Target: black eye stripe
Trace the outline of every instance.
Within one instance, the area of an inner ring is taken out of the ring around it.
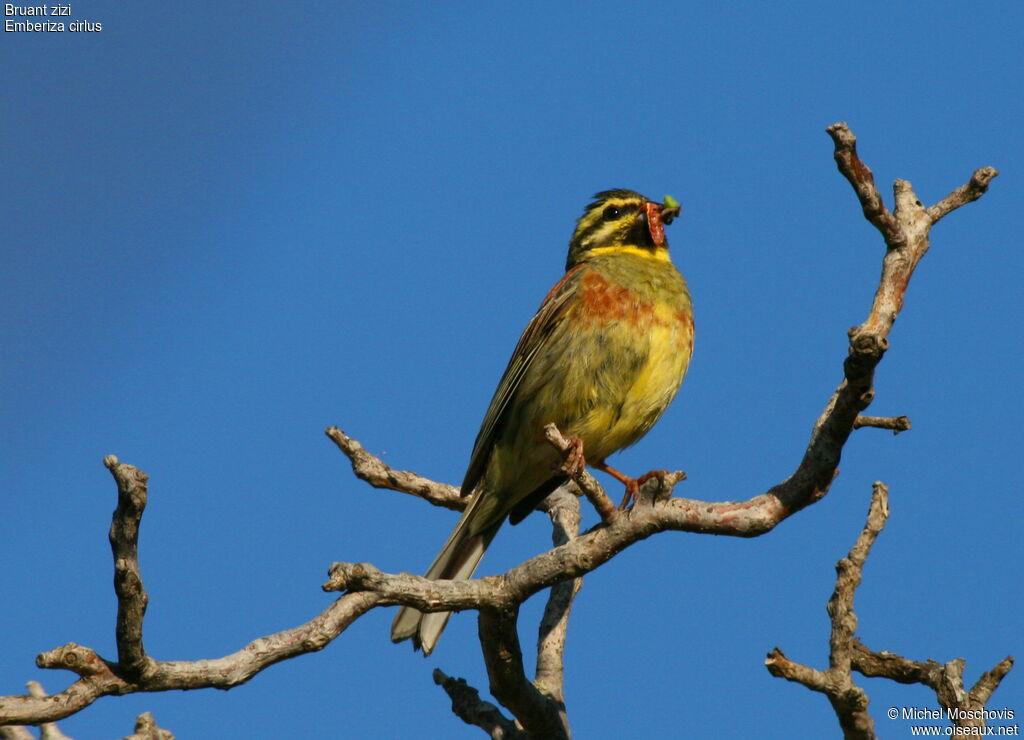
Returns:
[[[639,212],[641,204],[628,202],[608,204],[598,211],[596,207],[592,210],[600,213],[600,217],[592,221],[589,226],[577,234],[577,238],[582,242],[603,229],[605,225],[618,222],[622,223],[627,216]]]
[[[628,214],[634,213],[640,210],[639,204],[633,203],[625,203],[621,204],[610,204],[605,207],[602,213],[602,221],[612,221],[617,220]]]

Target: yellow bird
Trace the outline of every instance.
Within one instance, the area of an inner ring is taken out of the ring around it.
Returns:
[[[662,205],[630,190],[611,190],[598,193],[580,218],[570,242],[565,276],[551,289],[523,333],[493,397],[477,437],[461,489],[462,496],[475,495],[425,577],[432,579],[469,579],[505,518],[517,524],[546,496],[566,481],[557,452],[545,440],[543,427],[552,422],[566,435],[575,435],[591,467],[607,472],[628,486],[623,509],[637,489],[637,482],[604,463],[607,456],[637,442],[658,420],[674,398],[686,373],[693,347],[694,327],[691,301],[686,282],[671,261],[663,226],[680,214],[679,204],[668,196]],[[413,639],[414,648],[432,653],[451,612],[424,613],[403,606],[392,624],[391,640]]]

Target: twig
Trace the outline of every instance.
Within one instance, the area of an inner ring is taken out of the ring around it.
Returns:
[[[983,707],[988,701],[1001,682],[1013,667],[1015,660],[1013,656],[1007,656],[995,666],[981,675],[978,680],[968,693],[971,700],[974,704]]]
[[[147,502],[147,475],[133,466],[120,464],[116,456],[110,455],[104,459],[104,464],[111,473],[118,487],[118,504],[113,515],[109,536],[114,562],[114,584],[118,607],[115,633],[118,652],[118,664],[115,670],[129,680],[137,679],[152,662],[146,654],[142,639],[143,618],[148,604],[148,597],[142,580],[138,559],[138,541],[141,518]]]
[[[494,704],[480,699],[478,690],[469,685],[465,679],[448,677],[440,668],[433,671],[433,681],[445,690],[452,702],[452,711],[466,723],[482,728],[494,740],[519,740],[527,737],[526,733],[517,727],[514,722],[505,717]]]
[[[879,196],[870,171],[856,154],[856,138],[845,123],[836,123],[826,129],[835,144],[835,157],[840,171],[849,180],[864,208],[865,215],[881,232],[889,249],[883,262],[883,274],[867,322],[854,331],[856,335],[875,334],[879,340],[885,340],[903,304],[908,283],[917,264],[929,248],[929,237],[931,226],[950,212],[979,198],[998,174],[995,168],[985,167],[975,171],[969,182],[929,209],[917,197],[909,181],[897,179],[894,184],[895,212],[890,214]]]
[[[845,123],[836,123],[826,129],[835,142],[834,157],[838,168],[851,184],[861,204],[865,218],[880,230],[887,242],[898,233],[893,215],[886,206],[878,191],[870,168],[861,161],[856,150],[856,138]]]
[[[958,208],[981,197],[987,190],[992,180],[998,175],[998,171],[992,167],[983,167],[974,172],[969,182],[953,191],[941,201],[928,209],[928,214],[934,224],[949,213]]]
[[[370,453],[357,441],[349,437],[336,426],[326,428],[325,433],[349,459],[355,476],[375,487],[406,493],[422,498],[435,505],[454,510],[463,510],[470,499],[462,496],[458,487],[433,481],[410,471],[395,470]]]
[[[857,620],[854,608],[854,596],[862,581],[863,569],[872,546],[885,525],[889,514],[888,489],[884,483],[877,482],[873,485],[872,498],[865,526],[847,557],[836,564],[837,578],[835,590],[828,604],[828,612],[832,620],[832,632],[830,640],[830,668],[839,670],[848,675],[851,668],[852,643],[857,627]]]
[[[911,428],[911,423],[908,417],[904,416],[892,417],[883,417],[858,415],[854,421],[853,428],[871,427],[891,430],[896,435]]]
[[[269,666],[295,656],[323,649],[361,615],[376,605],[381,600],[373,594],[351,594],[340,597],[313,620],[294,628],[256,639],[237,652],[220,658],[191,661],[154,661],[144,678],[131,682],[116,675],[102,658],[92,650],[72,643],[41,654],[36,660],[40,668],[58,668],[72,671],[83,677],[62,692],[42,698],[20,695],[0,697],[0,724],[35,724],[62,719],[81,710],[102,696],[132,693],[209,688],[227,689],[244,683]]]

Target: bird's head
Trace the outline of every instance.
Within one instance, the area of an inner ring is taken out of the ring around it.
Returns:
[[[668,245],[664,233],[664,225],[670,223],[681,211],[679,203],[667,195],[664,204],[651,201],[641,194],[627,190],[618,189],[600,192],[595,195],[596,200],[587,206],[583,215],[579,219],[570,243],[566,269],[595,256],[616,252],[632,253],[668,261]]]

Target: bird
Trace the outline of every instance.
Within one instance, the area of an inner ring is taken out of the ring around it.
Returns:
[[[653,427],[676,395],[689,366],[695,336],[692,305],[687,283],[671,260],[663,226],[680,214],[680,204],[668,195],[661,204],[631,190],[617,189],[598,192],[579,218],[569,244],[565,274],[548,293],[521,336],[490,403],[477,436],[460,490],[463,496],[473,495],[446,543],[424,576],[429,579],[469,580],[506,517],[514,525],[569,478],[560,470],[561,456],[545,439],[544,427],[552,422],[571,439],[590,467],[608,473],[627,486],[624,509],[646,475],[633,479],[606,464],[606,457],[635,443]],[[431,655],[451,612],[424,613],[403,605],[392,623],[391,640],[397,643],[412,638],[414,648]]]

